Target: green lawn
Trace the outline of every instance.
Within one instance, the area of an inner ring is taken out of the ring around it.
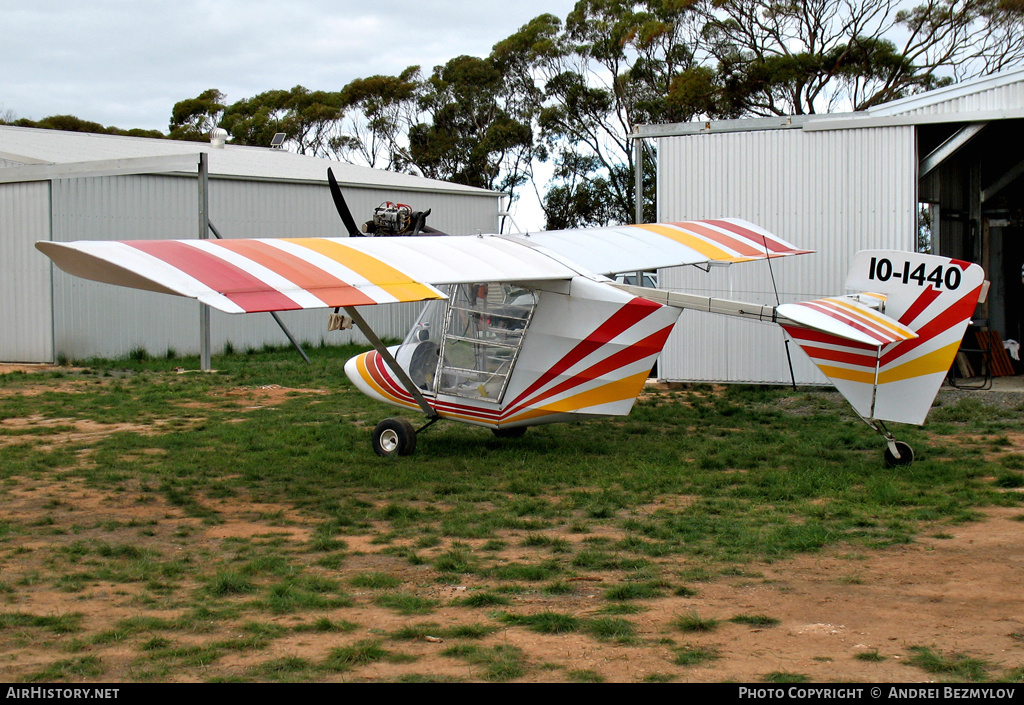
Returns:
[[[461,630],[445,625],[450,658],[484,681],[515,678],[531,667],[517,648],[477,644],[497,629],[572,633],[602,644],[638,644],[627,606],[693,592],[692,584],[739,572],[746,565],[842,545],[864,550],[901,544],[977,518],[984,507],[1019,506],[1024,466],[1012,439],[1024,432],[1024,400],[1013,409],[987,405],[976,397],[934,409],[926,428],[900,427],[896,435],[914,446],[917,460],[910,468],[888,469],[882,459],[883,442],[829,390],[699,387],[656,394],[640,402],[629,418],[533,428],[521,439],[496,439],[488,430],[444,421],[422,435],[414,457],[380,458],[371,451],[370,432],[377,421],[398,411],[366,399],[343,377],[343,362],[358,349],[322,347],[309,350],[314,364],[306,366],[293,350],[261,350],[215,357],[216,373],[176,373],[174,368],[196,369],[196,360],[135,355],[128,361],[94,361],[50,372],[0,374],[0,624],[0,653],[50,645],[54,657],[47,668],[15,670],[26,680],[161,680],[193,672],[208,680],[228,677],[214,667],[232,653],[254,661],[242,680],[318,680],[377,664],[403,665],[416,658],[391,631],[359,623],[359,608],[372,606],[414,621],[456,604],[465,616]],[[600,615],[516,610],[522,594],[559,597],[592,578]],[[262,655],[299,634],[328,634],[348,641],[317,658]],[[136,617],[113,618],[101,628],[75,610],[102,590]],[[41,589],[68,596],[64,614],[39,614],[23,609]],[[667,653],[666,664],[721,660],[718,650],[690,645]],[[409,570],[354,566],[355,541]],[[252,531],[222,535],[217,529],[242,515]],[[450,599],[437,590],[469,582],[475,589]],[[113,665],[110,645],[129,645],[132,656]],[[575,670],[566,679],[598,679],[591,672]]]

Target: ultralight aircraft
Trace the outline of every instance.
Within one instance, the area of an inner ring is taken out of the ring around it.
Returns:
[[[892,466],[912,463],[913,449],[894,438],[884,422],[923,424],[987,283],[979,265],[938,256],[890,250],[862,251],[856,255],[846,281],[847,295],[773,306],[725,300],[616,282],[613,275],[684,265],[733,264],[809,253],[748,222],[731,218],[517,234],[445,237],[425,227],[425,215],[400,204],[383,203],[366,238],[356,226],[332,173],[328,174],[331,192],[350,237],[210,240],[38,242],[36,246],[67,273],[96,281],[194,298],[223,312],[238,313],[333,308],[335,325],[356,324],[374,348],[348,361],[344,370],[355,385],[371,398],[426,415],[428,422],[418,430],[406,418],[383,419],[373,431],[373,449],[381,456],[413,454],[418,434],[441,418],[489,427],[499,437],[519,437],[532,425],[628,414],[684,308],[779,324],[845,397],[859,416],[886,440],[885,460]],[[358,312],[364,305],[426,301],[417,322],[401,344],[387,348]]]

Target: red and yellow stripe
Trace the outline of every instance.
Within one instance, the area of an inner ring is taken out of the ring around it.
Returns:
[[[321,307],[341,307],[442,298],[434,288],[419,281],[377,258],[335,240],[302,238],[278,240],[328,259],[353,276],[346,280],[308,259],[266,241],[248,239],[181,241],[130,241],[124,243],[169,265],[213,291],[222,295],[247,313]]]
[[[662,307],[643,298],[634,298],[557,361],[514,400],[501,407],[482,401],[478,404],[428,399],[428,403],[442,417],[493,425],[536,420],[575,412],[582,409],[634,399],[641,390],[649,373],[648,369],[616,377],[616,372],[659,353],[672,329],[671,325],[662,328],[634,343],[626,345],[609,345],[613,340]],[[395,378],[380,355],[374,350],[356,357],[356,368],[359,375],[373,391],[387,402],[410,408],[419,408],[414,399]],[[555,384],[551,384],[575,365],[607,347],[608,353],[584,369]],[[609,381],[589,388],[584,387],[603,379]]]

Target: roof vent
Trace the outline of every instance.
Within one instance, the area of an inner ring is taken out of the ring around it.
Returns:
[[[222,149],[224,148],[228,137],[228,132],[222,128],[217,127],[212,129],[209,136],[211,146],[215,148]]]

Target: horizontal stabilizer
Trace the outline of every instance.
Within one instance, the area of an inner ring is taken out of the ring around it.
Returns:
[[[895,320],[862,303],[853,295],[780,305],[777,309],[779,317],[803,327],[867,345],[879,346],[919,337],[914,331]]]

